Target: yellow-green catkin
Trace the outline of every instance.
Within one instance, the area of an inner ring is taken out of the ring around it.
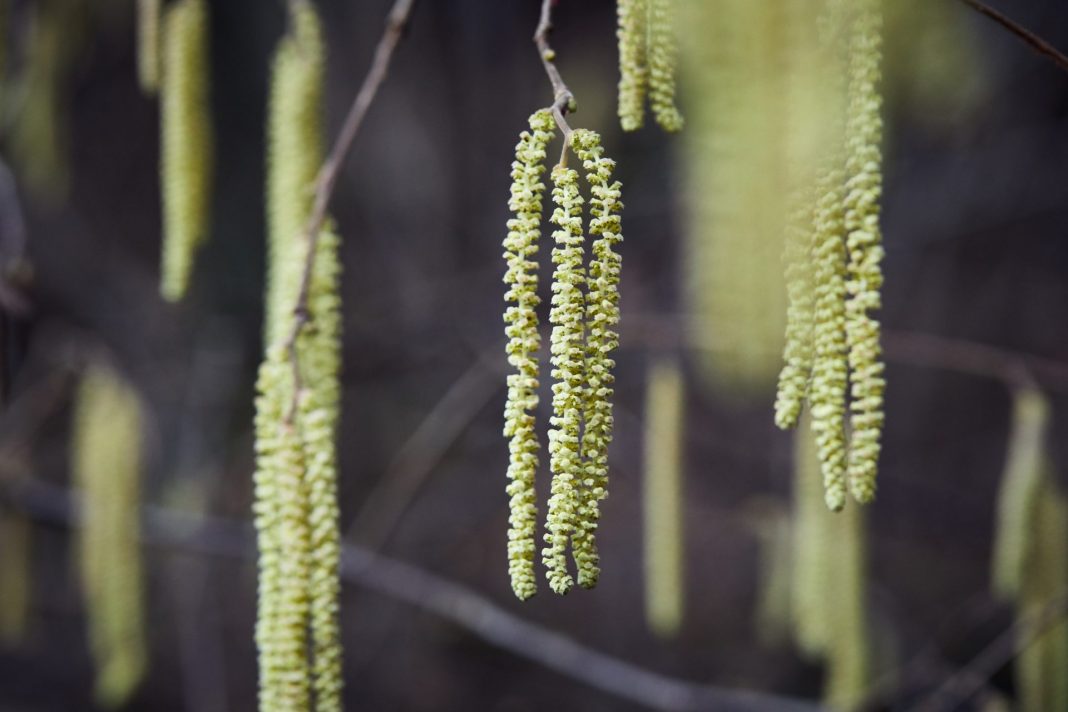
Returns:
[[[32,582],[31,557],[31,523],[25,515],[0,507],[0,644],[13,645],[22,639],[27,625]]]
[[[1044,467],[1038,496],[1033,499],[1027,527],[1029,531],[1024,556],[1024,567],[1017,604],[1017,615],[1039,623],[1051,604],[1064,596],[1068,581],[1068,499],[1057,483],[1047,462]],[[1068,709],[1068,677],[1064,674],[1068,663],[1068,618],[1061,612],[1052,624],[1039,634],[1017,657],[1014,665],[1019,701],[1018,709],[1022,712],[1038,712]]]
[[[137,60],[138,78],[142,91],[149,95],[154,95],[158,92],[160,69],[160,18],[162,6],[162,0],[137,0]]]
[[[683,128],[683,119],[675,103],[677,56],[678,50],[674,33],[673,0],[647,0],[647,44],[646,57],[648,64],[648,88],[650,105],[657,122],[664,131],[677,132]]]
[[[684,606],[684,582],[683,483],[682,460],[684,398],[682,374],[677,360],[666,358],[654,363],[649,370],[647,384],[644,439],[643,509],[645,609],[647,623],[653,632],[663,637],[674,636],[682,625]]]
[[[998,496],[992,564],[992,588],[996,595],[1007,600],[1014,600],[1019,593],[1025,570],[1025,556],[1033,525],[1032,514],[1041,491],[1045,453],[1044,449],[1050,420],[1050,406],[1045,396],[1035,388],[1023,388],[1014,393],[1012,420],[1003,475]]]
[[[551,589],[558,594],[567,594],[575,583],[567,564],[567,548],[579,522],[580,509],[583,505],[581,491],[584,475],[580,444],[584,403],[586,346],[585,341],[585,299],[584,236],[582,214],[583,200],[579,191],[579,173],[559,164],[552,172],[554,211],[550,220],[559,228],[552,234],[556,245],[552,251],[552,260],[556,267],[553,277],[550,321],[553,326],[550,346],[553,383],[553,413],[548,434],[548,447],[552,477],[543,556]]]
[[[820,462],[809,427],[809,419],[805,417],[795,437],[795,550],[793,582],[795,637],[800,647],[807,655],[825,660],[828,669],[824,692],[825,699],[834,708],[851,709],[863,698],[872,678],[872,639],[867,616],[867,552],[864,513],[861,507],[851,506],[835,515],[821,507]]]
[[[207,234],[210,220],[213,142],[209,98],[209,21],[205,0],[179,0],[166,10],[163,25],[163,48],[161,125],[162,147],[161,174],[163,206],[163,242],[161,276],[161,295],[169,301],[179,301],[186,293],[196,254]]]
[[[508,494],[510,510],[508,544],[509,572],[514,593],[522,601],[537,593],[535,572],[537,512],[535,483],[539,448],[534,415],[538,402],[540,333],[536,309],[540,301],[537,292],[537,256],[541,234],[542,202],[545,186],[542,176],[545,169],[546,147],[554,132],[555,123],[549,110],[541,110],[530,116],[530,130],[521,134],[511,172],[512,182],[509,208],[514,216],[507,222],[508,231],[504,243],[504,256],[507,266],[504,281],[508,287],[504,298],[508,306],[505,313],[508,362],[515,370],[507,379],[508,394],[504,414],[504,434],[509,440]]]
[[[623,131],[636,131],[644,125],[645,102],[648,80],[648,73],[646,65],[647,23],[647,0],[618,0],[617,5],[618,26],[617,33],[620,62],[620,79],[618,87],[618,112]]]
[[[685,6],[680,59],[691,102],[681,160],[687,173],[685,269],[686,295],[695,345],[699,350],[698,373],[722,394],[743,398],[765,393],[774,382],[781,367],[785,306],[781,264],[787,193],[782,175],[784,145],[782,71],[784,48],[778,38],[782,27],[780,3],[754,3],[747,0],[725,0],[719,3],[692,3]]]
[[[572,149],[582,162],[590,192],[590,215],[589,232],[593,240],[589,265],[585,303],[586,346],[584,367],[586,380],[583,397],[583,431],[581,440],[582,476],[580,484],[581,503],[573,537],[573,551],[579,585],[591,589],[598,581],[600,570],[595,535],[600,516],[599,504],[608,494],[608,450],[613,434],[614,360],[610,357],[619,344],[617,329],[620,317],[619,292],[621,257],[615,248],[623,240],[620,213],[621,182],[611,179],[616,162],[604,156],[600,136],[592,131],[580,129],[572,133]]]
[[[319,236],[308,289],[308,320],[294,343],[301,385],[298,394],[288,340],[293,330],[301,277],[309,244],[304,235],[315,171],[322,158],[321,132],[323,47],[319,21],[312,5],[304,0],[291,3],[290,30],[276,52],[269,113],[268,201],[269,268],[265,330],[268,342],[259,377],[256,422],[257,460],[255,509],[260,551],[259,606],[256,637],[260,655],[260,710],[290,709],[329,712],[341,709],[341,647],[338,616],[340,549],[337,492],[336,433],[339,414],[340,324],[338,237],[328,224]]]
[[[108,366],[92,364],[83,376],[76,400],[73,425],[72,462],[73,477],[82,497],[82,521],[78,542],[79,566],[89,622],[89,640],[97,671],[95,696],[101,707],[120,708],[140,683],[146,669],[147,649],[144,638],[141,559],[139,550],[142,413],[138,397],[129,384]]]
[[[874,499],[880,443],[884,420],[883,401],[885,382],[880,339],[880,325],[870,314],[881,306],[883,246],[879,222],[882,187],[882,131],[880,82],[882,16],[880,0],[856,0],[850,41],[849,102],[847,121],[847,171],[849,176],[845,191],[845,224],[848,256],[846,322],[851,386],[850,417],[851,435],[848,460],[849,491],[858,502],[867,503]]]

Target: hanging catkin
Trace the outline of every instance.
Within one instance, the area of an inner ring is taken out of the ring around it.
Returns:
[[[583,242],[582,198],[579,192],[579,175],[575,170],[557,165],[552,172],[554,211],[550,220],[559,227],[553,234],[556,246],[552,251],[552,260],[556,267],[553,277],[550,321],[553,325],[550,344],[553,384],[553,414],[548,435],[548,447],[552,480],[548,509],[543,560],[547,570],[550,586],[555,593],[565,594],[572,588],[574,580],[568,569],[566,554],[568,545],[579,523],[583,469],[580,444],[583,410],[583,391],[586,379],[585,368],[584,288],[586,283]]]
[[[682,455],[684,401],[682,374],[676,359],[663,359],[650,366],[647,383],[644,442],[643,510],[645,607],[647,624],[655,634],[666,637],[676,635],[682,623],[684,600],[683,547],[683,490]]]
[[[141,88],[146,94],[155,95],[158,90],[160,67],[160,18],[162,6],[162,0],[137,0],[137,59],[138,77]]]
[[[849,103],[846,129],[849,179],[846,186],[845,221],[848,255],[846,325],[851,385],[850,418],[851,434],[848,464],[848,477],[851,494],[858,502],[867,503],[874,500],[876,473],[883,422],[884,365],[881,358],[880,325],[869,313],[881,307],[880,291],[883,281],[881,264],[884,253],[879,222],[882,187],[882,138],[881,101],[878,86],[880,79],[882,18],[881,0],[855,0],[852,7],[855,14],[850,40]]]
[[[618,89],[618,111],[622,128],[626,131],[635,131],[643,126],[647,94],[657,123],[666,131],[677,132],[683,128],[683,120],[675,104],[677,48],[673,24],[674,0],[618,0],[617,5],[620,78]]]
[[[290,30],[276,52],[269,112],[268,208],[269,266],[265,331],[269,345],[259,374],[256,422],[257,458],[255,514],[260,554],[259,606],[256,637],[260,655],[260,710],[313,710],[328,712],[341,709],[341,646],[338,625],[340,546],[337,496],[336,433],[339,410],[340,332],[338,237],[326,226],[319,237],[308,289],[308,324],[301,330],[294,349],[300,376],[299,394],[287,341],[295,325],[295,312],[308,245],[303,230],[308,217],[315,170],[321,160],[321,98],[324,49],[318,17],[309,1],[291,2]]]
[[[78,536],[78,554],[83,592],[89,620],[89,641],[97,672],[95,695],[99,705],[109,708],[121,707],[140,683],[146,668],[147,649],[144,641],[141,560],[138,545],[139,536],[141,409],[136,392],[116,373],[107,366],[93,364],[83,376],[74,410],[72,454],[72,471],[83,503],[83,524]]]
[[[537,257],[541,233],[542,202],[545,186],[542,179],[547,144],[553,134],[555,125],[549,110],[540,110],[530,117],[530,131],[521,134],[512,168],[512,182],[509,208],[513,214],[504,243],[504,255],[507,266],[504,282],[509,286],[504,299],[509,304],[505,313],[508,361],[515,370],[507,379],[508,394],[504,414],[504,435],[509,438],[510,461],[508,470],[510,506],[508,545],[509,572],[514,593],[523,601],[536,593],[535,572],[537,510],[535,484],[539,449],[534,413],[538,404],[540,333],[536,309],[541,300],[537,295]]]
[[[828,513],[820,504],[821,495],[819,458],[809,427],[809,419],[805,417],[795,437],[795,550],[793,583],[795,639],[807,655],[825,660],[828,668],[824,697],[833,708],[851,709],[863,698],[871,679],[872,641],[866,612],[867,582],[867,559],[864,514],[860,507],[852,506],[837,514]]]
[[[600,516],[598,503],[608,495],[608,450],[613,434],[614,360],[610,357],[618,345],[620,256],[614,249],[622,240],[620,210],[621,183],[611,180],[615,162],[604,156],[599,135],[592,131],[579,129],[572,133],[572,148],[583,164],[591,195],[589,232],[593,239],[585,299],[585,318],[586,341],[584,373],[586,379],[583,397],[583,431],[581,441],[582,471],[578,517],[573,540],[573,551],[579,585],[589,589],[596,585],[600,572],[595,535]]]
[[[161,175],[163,206],[163,242],[161,276],[161,295],[169,301],[179,301],[186,292],[196,253],[207,234],[209,222],[213,143],[209,101],[208,13],[205,0],[179,0],[166,10],[163,26],[163,53],[161,111]]]

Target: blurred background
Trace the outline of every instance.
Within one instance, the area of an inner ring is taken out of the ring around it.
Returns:
[[[420,1],[387,78],[353,147],[331,209],[343,239],[343,414],[339,442],[342,524],[351,548],[343,595],[346,701],[351,710],[579,710],[680,709],[679,698],[716,688],[764,691],[753,709],[789,709],[787,699],[817,704],[827,667],[767,626],[775,543],[792,510],[793,436],[773,427],[774,377],[732,390],[708,375],[708,351],[758,348],[748,341],[710,346],[688,273],[714,191],[699,182],[703,122],[674,137],[653,126],[623,135],[615,114],[618,68],[614,2],[558,2],[553,39],[559,68],[580,103],[571,124],[598,130],[625,186],[622,311],[611,484],[599,528],[603,573],[597,589],[518,602],[509,589],[505,558],[507,442],[501,436],[505,373],[501,253],[514,144],[530,113],[553,98],[531,40],[540,2]],[[0,96],[0,304],[3,310],[3,414],[0,418],[0,514],[27,524],[0,541],[0,565],[26,585],[0,589],[0,607],[22,611],[0,647],[0,710],[89,709],[95,679],[72,537],[79,521],[70,499],[71,403],[82,366],[103,354],[133,384],[145,403],[142,481],[147,674],[125,710],[248,710],[256,705],[255,560],[244,524],[251,519],[253,381],[260,357],[264,260],[264,116],[270,53],[285,29],[283,2],[210,2],[212,111],[216,165],[210,238],[198,257],[188,299],[176,306],[160,300],[159,107],[137,84],[134,3],[121,0],[8,0],[1,41],[5,58]],[[887,0],[884,309],[888,390],[878,501],[866,510],[866,625],[879,652],[856,705],[865,709],[978,709],[1015,699],[1014,650],[999,657],[967,701],[930,696],[1014,626],[1014,608],[989,594],[991,548],[1016,386],[1034,381],[1053,404],[1049,453],[1064,482],[1068,400],[1068,74],[957,0]],[[663,359],[682,364],[682,624],[654,631],[646,617],[642,502],[648,368]],[[365,73],[391,2],[319,0],[329,45],[327,127],[332,138]],[[1068,49],[1068,6],[1054,0],[1022,0],[1000,6],[1056,46]],[[680,107],[685,117],[716,109],[700,91],[700,25],[683,42]],[[777,248],[755,268],[769,290],[781,271]],[[44,42],[39,17],[63,15],[54,44]],[[713,0],[680,0],[679,6],[707,14]],[[781,324],[774,297],[758,313]],[[612,667],[602,654],[654,674]]]

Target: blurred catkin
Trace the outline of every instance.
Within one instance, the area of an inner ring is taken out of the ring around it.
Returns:
[[[72,472],[82,498],[83,521],[78,540],[78,559],[89,624],[89,642],[97,671],[95,694],[98,705],[108,708],[120,708],[135,690],[145,674],[147,653],[144,635],[141,558],[139,546],[142,413],[138,397],[129,384],[108,366],[93,363],[83,375],[74,407],[72,445]]]
[[[646,59],[648,63],[648,77],[650,105],[657,122],[664,131],[677,132],[683,128],[683,119],[676,105],[676,78],[678,49],[675,35],[674,20],[674,0],[646,0],[647,8],[647,40]]]
[[[207,234],[210,218],[212,180],[213,142],[209,97],[209,21],[205,0],[179,0],[166,10],[163,23],[163,57],[161,94],[161,174],[163,209],[163,242],[161,276],[161,295],[169,301],[178,301],[185,295],[196,255]]]
[[[586,284],[585,315],[586,340],[584,374],[586,379],[583,396],[583,429],[581,441],[582,473],[580,488],[581,498],[573,540],[573,553],[580,586],[594,588],[600,575],[599,560],[595,537],[600,516],[599,504],[608,494],[608,450],[613,437],[614,360],[611,356],[619,344],[617,329],[620,318],[619,293],[621,257],[615,248],[623,240],[620,213],[622,209],[620,182],[612,179],[615,162],[605,156],[600,136],[592,131],[580,129],[572,133],[572,149],[582,162],[590,192],[590,219],[588,231],[593,240]]]
[[[586,380],[585,307],[584,288],[586,284],[584,261],[582,210],[583,201],[579,189],[579,175],[575,170],[557,165],[552,172],[554,211],[550,220],[559,228],[552,234],[556,245],[552,251],[552,260],[556,267],[553,276],[550,322],[553,326],[550,346],[553,383],[553,413],[548,434],[548,447],[552,477],[543,556],[551,589],[560,595],[569,592],[575,581],[568,569],[566,553],[579,521],[579,511],[582,506],[581,489],[584,475],[581,457],[580,438],[584,408],[583,395]]]
[[[656,362],[650,367],[647,380],[644,438],[643,510],[645,607],[647,624],[654,633],[664,637],[675,636],[683,621],[684,593],[683,473],[682,458],[684,399],[682,374],[677,359],[666,358]]]
[[[1014,393],[1011,429],[1009,436],[1004,471],[998,495],[992,567],[992,588],[996,595],[1007,600],[1013,600],[1018,596],[1025,571],[1025,557],[1031,534],[1033,512],[1042,491],[1043,470],[1046,456],[1045,447],[1050,418],[1050,406],[1045,396],[1037,389],[1023,388]]]
[[[162,7],[162,0],[137,0],[137,33],[138,51],[137,62],[139,83],[143,91],[149,95],[154,95],[158,92],[160,69],[160,19]]]
[[[647,0],[618,0],[617,5],[618,28],[617,35],[619,48],[620,78],[618,88],[618,111],[623,131],[633,131],[641,128],[644,123],[645,106],[648,78],[648,71],[646,66],[647,20]]]
[[[676,132],[682,129],[683,121],[675,102],[677,58],[677,46],[674,24],[674,0],[618,0],[617,6],[620,77],[618,88],[618,111],[623,131],[635,131],[643,126],[647,95],[656,121],[665,131]]]
[[[508,230],[503,247],[507,266],[504,281],[508,287],[505,296],[507,307],[505,313],[508,362],[516,371],[507,377],[508,394],[504,414],[504,434],[509,440],[508,494],[510,511],[508,543],[509,572],[514,593],[522,601],[537,593],[535,572],[537,512],[535,484],[539,447],[534,414],[538,404],[540,332],[536,309],[540,302],[537,292],[537,257],[541,235],[542,202],[545,185],[543,179],[546,146],[556,127],[549,110],[540,110],[529,118],[530,131],[521,134],[511,172],[512,182],[509,208],[513,215],[507,224]]]
[[[259,374],[256,422],[257,458],[255,514],[260,552],[259,606],[256,637],[260,655],[260,708],[331,712],[341,709],[341,645],[339,627],[340,540],[337,489],[336,439],[340,400],[340,358],[339,239],[329,224],[322,228],[313,259],[306,304],[308,319],[290,352],[288,340],[295,327],[297,300],[309,244],[303,231],[309,215],[315,173],[322,158],[321,123],[324,52],[319,21],[311,2],[296,0],[291,4],[290,30],[276,52],[268,122],[268,204],[269,258],[265,332],[268,346]],[[299,369],[299,393],[293,360]]]
[[[14,645],[22,639],[27,625],[32,584],[31,555],[32,540],[31,535],[32,530],[30,520],[23,514],[0,507],[0,644]]]

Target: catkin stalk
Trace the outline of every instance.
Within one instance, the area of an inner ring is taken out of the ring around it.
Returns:
[[[684,576],[683,491],[682,452],[684,403],[682,375],[677,360],[666,359],[655,363],[650,368],[647,384],[644,445],[645,459],[643,484],[645,597],[646,620],[651,630],[662,637],[674,636],[681,626],[684,606]]]
[[[167,301],[178,301],[185,295],[196,255],[207,234],[210,217],[213,142],[209,100],[208,12],[205,0],[179,0],[166,11],[163,29],[163,66],[161,108],[161,172],[164,238],[161,273],[161,294]]]

